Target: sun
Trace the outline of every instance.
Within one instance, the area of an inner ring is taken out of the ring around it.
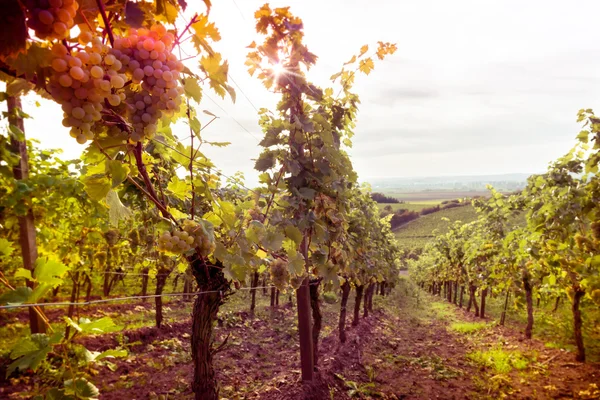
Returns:
[[[277,64],[272,64],[270,67],[273,74],[276,78],[280,76],[281,74],[285,73],[286,70],[284,65],[280,63],[275,63]]]

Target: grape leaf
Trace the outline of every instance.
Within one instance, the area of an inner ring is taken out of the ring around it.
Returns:
[[[98,201],[102,200],[106,197],[112,186],[110,180],[105,176],[101,176],[93,175],[83,179],[84,187],[85,190],[92,200]]]
[[[105,200],[109,208],[109,221],[112,225],[117,226],[120,220],[127,219],[131,218],[133,214],[131,210],[124,205],[121,201],[116,191],[110,189]]]
[[[368,59],[361,60],[359,63],[359,70],[363,73],[367,75],[371,74],[370,73],[374,68],[374,63],[372,59],[370,58],[366,58]]]
[[[303,238],[302,232],[295,226],[291,225],[287,225],[284,230],[287,237],[291,239],[298,245],[300,244]]]
[[[221,62],[222,58],[221,54],[213,52],[210,56],[201,58],[200,63],[200,67],[206,74],[209,80],[210,87],[220,96],[224,98],[226,91],[226,84],[228,72],[228,62],[226,61]]]
[[[34,277],[36,281],[40,284],[46,284],[50,286],[57,286],[63,282],[62,278],[66,273],[69,269],[69,267],[59,261],[56,260],[41,258],[36,259],[36,264],[34,272]]]
[[[191,184],[185,181],[180,179],[176,176],[173,177],[167,186],[167,189],[176,197],[181,200],[185,200],[190,197],[191,191]]]
[[[0,238],[0,256],[5,257],[10,256],[14,250],[14,249],[11,242],[4,238]]]
[[[189,77],[184,80],[184,89],[186,96],[191,98],[198,103],[200,103],[202,96],[202,90],[198,83],[197,79]]]
[[[90,382],[84,378],[78,378],[74,380],[71,379],[64,382],[64,385],[67,391],[75,395],[79,399],[96,399],[99,395],[99,391],[97,387]]]
[[[16,278],[24,278],[31,281],[33,280],[33,278],[30,270],[23,268],[18,268],[14,276]]]
[[[255,163],[255,169],[262,172],[266,171],[274,167],[276,163],[275,152],[271,151],[263,151],[259,156]]]
[[[0,297],[0,306],[5,304],[10,305],[16,305],[25,303],[29,298],[31,296],[32,290],[31,288],[22,286],[4,293]]]
[[[24,10],[18,1],[2,1],[2,11],[0,14],[0,59],[4,60],[9,56],[25,50],[26,46],[26,42],[29,37],[26,22]]]
[[[129,25],[133,27],[138,28],[142,26],[144,21],[145,17],[144,11],[142,9],[139,4],[131,1],[127,1],[125,8],[125,22]]]

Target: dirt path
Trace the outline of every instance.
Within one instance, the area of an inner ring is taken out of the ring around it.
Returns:
[[[217,344],[229,335],[228,346],[214,358],[221,387],[221,397],[228,399],[265,399],[269,400],[377,398],[384,399],[492,399],[504,397],[529,399],[550,398],[600,398],[600,391],[593,384],[600,381],[600,370],[597,365],[573,363],[573,354],[547,348],[539,341],[523,341],[519,333],[489,324],[484,324],[453,306],[428,297],[418,305],[398,289],[391,297],[375,297],[375,313],[360,322],[359,326],[348,330],[348,341],[340,347],[336,327],[339,304],[323,305],[325,323],[320,348],[320,363],[315,385],[301,385],[295,309],[285,306],[273,311],[262,305],[255,317],[243,311],[220,314],[221,326],[217,327]],[[103,350],[124,343],[130,350],[130,355],[126,360],[111,359],[111,364],[95,365],[96,374],[93,378],[100,390],[102,400],[139,399],[189,399],[193,397],[188,384],[192,374],[192,365],[189,353],[189,319],[161,329],[145,328],[109,335],[84,338],[83,342],[91,350]],[[11,393],[22,392],[36,380],[23,380],[12,386],[0,387],[0,398],[11,398]]]

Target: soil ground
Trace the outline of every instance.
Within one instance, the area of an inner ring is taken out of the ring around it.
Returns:
[[[268,298],[259,295],[259,306],[254,316],[244,311],[223,311],[216,329],[216,344],[220,343],[228,336],[227,345],[214,357],[223,399],[368,399],[494,399],[498,398],[525,399],[566,398],[599,399],[600,365],[575,363],[573,353],[547,347],[539,340],[524,340],[522,334],[513,328],[499,326],[491,321],[478,319],[458,308],[421,292],[417,298],[401,287],[385,297],[375,296],[374,312],[356,327],[351,326],[351,311],[348,317],[348,341],[343,345],[339,343],[337,327],[339,304],[323,304],[324,320],[317,377],[312,386],[300,383],[299,354],[294,306],[282,305],[273,310],[266,306]],[[109,364],[98,364],[90,371],[91,379],[100,389],[102,400],[193,399],[189,384],[192,374],[192,365],[189,353],[190,319],[183,319],[159,329],[147,327],[99,336],[84,337],[79,340],[90,350],[101,351],[123,345],[131,351],[126,359],[111,359]],[[37,380],[33,377],[23,376],[0,382],[0,398],[27,398]],[[189,307],[189,303],[173,302],[168,307]],[[350,300],[349,311],[354,308]],[[236,309],[243,309],[245,302]]]

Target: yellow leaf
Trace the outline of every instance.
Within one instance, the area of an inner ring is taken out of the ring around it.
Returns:
[[[369,47],[368,45],[363,45],[360,50],[360,53],[358,57],[360,57],[366,53],[368,51]]]
[[[267,253],[264,251],[259,249],[256,253],[256,256],[261,259],[263,259],[267,257]]]
[[[215,52],[212,56],[202,57],[200,61],[200,66],[209,78],[211,88],[222,97],[224,97],[226,92],[225,84],[227,80],[228,70],[228,64],[226,61],[221,63],[222,59],[221,54]]]
[[[370,58],[366,58],[368,59],[361,60],[359,64],[359,70],[365,74],[369,76],[370,72],[374,69],[374,63],[372,59]]]
[[[198,40],[203,41],[210,39],[215,42],[220,40],[221,38],[220,34],[214,23],[208,21],[208,17],[203,14],[196,16],[196,22],[192,24],[192,28],[195,32],[195,36]]]

